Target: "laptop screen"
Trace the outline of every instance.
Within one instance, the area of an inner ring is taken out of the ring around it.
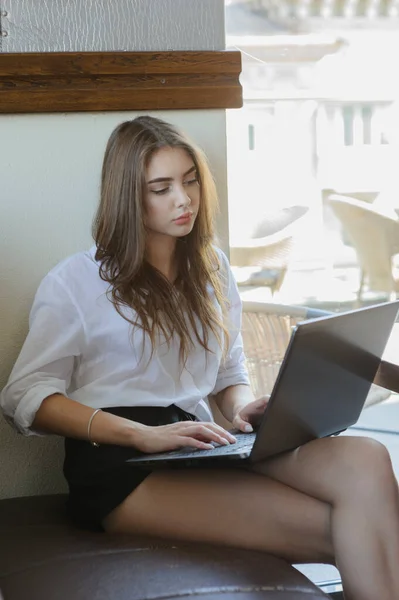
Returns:
[[[262,425],[265,430],[261,440],[257,439],[253,450],[254,458],[260,450],[266,451],[264,444],[274,447],[280,443],[285,450],[287,443],[293,448],[312,439],[340,432],[356,422],[359,417],[368,393],[377,371],[399,309],[399,302],[395,301],[300,323],[295,329],[278,375]]]

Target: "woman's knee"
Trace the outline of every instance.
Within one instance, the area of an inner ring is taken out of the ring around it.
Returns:
[[[342,437],[339,450],[336,454],[337,466],[337,470],[341,484],[341,490],[342,494],[352,494],[356,493],[357,498],[361,497],[365,499],[378,494],[383,494],[392,489],[393,482],[397,490],[396,480],[393,472],[391,460],[388,450],[384,445],[376,440],[365,437]]]

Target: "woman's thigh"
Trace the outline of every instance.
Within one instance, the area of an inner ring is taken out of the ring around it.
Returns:
[[[103,524],[107,532],[129,532],[191,541],[206,542],[267,551],[296,562],[333,562],[330,527],[330,506],[263,475],[240,469],[216,470],[195,470],[155,471],[104,520]]]
[[[396,492],[397,484],[393,471],[389,454],[385,446],[370,438],[350,436],[329,437],[315,440],[304,445],[294,451],[257,464],[253,467],[253,471],[267,476],[327,503],[333,504],[338,499],[350,499],[356,489],[358,497],[367,496],[375,490],[377,484],[387,490],[391,488]]]

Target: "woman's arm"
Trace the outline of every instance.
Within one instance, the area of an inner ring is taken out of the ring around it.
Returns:
[[[94,409],[73,400],[61,394],[54,394],[44,399],[36,413],[32,426],[33,430],[74,438],[88,440],[89,436],[88,425]],[[142,436],[147,428],[143,425],[100,410],[93,419],[90,428],[90,439],[96,443],[138,447]]]
[[[264,396],[256,400],[250,387],[246,385],[240,385],[231,386],[218,394],[216,398],[216,403],[223,416],[232,423],[233,427],[238,430],[244,432],[252,432],[254,427],[259,426],[269,400],[269,396]]]
[[[88,440],[88,425],[94,409],[74,401],[67,397],[76,362],[82,355],[86,345],[85,328],[81,312],[68,287],[55,275],[49,274],[42,281],[36,294],[29,318],[29,332],[9,379],[0,397],[0,404],[6,418],[12,424],[23,434],[51,433]],[[136,436],[143,426],[104,412],[96,414],[91,425],[92,439],[97,442],[127,445],[135,445]]]
[[[67,391],[74,372],[76,360],[82,355],[86,343],[84,322],[74,298],[62,280],[50,273],[44,278],[39,287],[31,310],[29,322],[29,332],[9,379],[1,395],[0,404],[6,418],[12,424],[23,434],[50,433],[81,439],[88,439],[88,425],[94,409],[77,402],[67,397]],[[93,441],[105,443],[115,443],[134,446],[138,433],[143,426],[104,412],[96,414],[91,424],[91,433]]]
[[[236,283],[226,256],[220,251],[221,266],[225,277],[225,291],[228,304],[228,311],[226,322],[229,333],[229,346],[226,353],[221,362],[212,394],[218,407],[224,418],[231,422],[242,408],[255,400],[254,396],[250,387],[248,374],[246,366],[241,332],[242,318],[242,303]]]
[[[249,385],[239,384],[225,388],[215,396],[215,401],[221,413],[228,421],[233,422],[235,416],[239,412],[247,405],[255,400],[253,393]]]
[[[252,426],[258,426],[268,402],[268,397],[255,398],[250,386],[249,378],[245,362],[245,357],[241,332],[242,320],[242,303],[237,285],[227,259],[222,252],[220,254],[227,280],[226,293],[229,305],[227,324],[229,331],[229,346],[226,357],[222,360],[213,392],[216,404],[225,419],[232,423],[234,427],[242,431],[252,431]]]
[[[58,277],[49,274],[42,281],[35,296],[29,319],[29,331],[7,383],[0,396],[0,405],[5,417],[17,430],[25,435],[34,435],[33,421],[44,399],[54,395],[66,396],[74,371],[74,367],[85,346],[85,331],[79,311],[69,290]]]
[[[95,409],[81,404],[67,397],[67,392],[74,373],[75,360],[81,357],[86,344],[85,329],[81,313],[68,288],[55,276],[49,275],[41,283],[31,311],[29,333],[6,386],[1,394],[0,403],[6,419],[25,435],[45,432],[70,437],[106,444],[114,444],[134,447],[144,452],[161,452],[185,446],[208,449],[211,442],[222,443],[234,442],[234,438],[214,423],[181,422],[159,427],[151,427],[116,416],[104,411],[99,411],[92,417]]]
[[[235,441],[234,437],[214,423],[204,423],[189,421],[184,421],[163,426],[150,427],[100,410],[91,421],[90,433],[88,427],[94,410],[60,394],[54,394],[44,399],[36,413],[33,424],[34,429],[69,437],[88,440],[100,444],[112,444],[123,446],[133,447],[143,452],[150,453],[166,451],[188,446],[200,449],[212,449],[211,441],[217,444],[229,444]]]

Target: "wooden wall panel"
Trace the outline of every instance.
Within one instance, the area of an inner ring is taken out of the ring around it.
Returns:
[[[0,59],[0,113],[22,113],[178,109],[238,108],[242,106],[242,91],[239,81],[241,69],[241,54],[236,51],[165,51],[161,52],[83,52],[1,54]]]

